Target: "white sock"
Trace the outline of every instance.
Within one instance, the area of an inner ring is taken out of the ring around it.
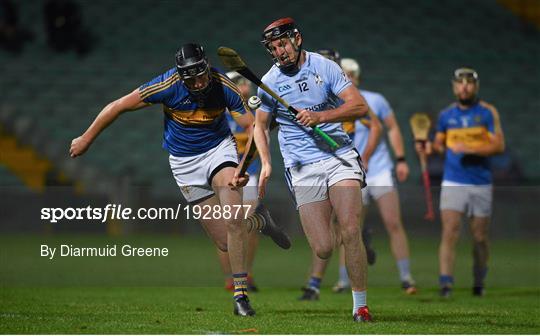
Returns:
[[[363,307],[367,305],[367,291],[363,290],[365,291],[352,291],[353,301],[353,315],[355,314],[358,309],[358,308]]]

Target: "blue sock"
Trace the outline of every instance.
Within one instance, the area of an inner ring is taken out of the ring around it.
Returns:
[[[474,285],[476,287],[483,287],[484,283],[484,280],[487,274],[488,269],[487,267],[483,268],[477,267],[473,267],[473,271]]]
[[[347,285],[349,284],[349,279],[347,270],[345,265],[341,265],[339,268],[339,281],[344,284]]]
[[[397,265],[399,272],[400,279],[403,283],[403,281],[407,281],[411,282],[412,281],[412,277],[410,271],[410,262],[408,258],[404,258],[397,261]]]
[[[353,315],[355,314],[358,309],[358,308],[362,307],[367,306],[367,291],[363,290],[365,291],[352,291],[353,301]]]
[[[309,281],[308,283],[308,287],[311,288],[320,289],[320,286],[322,279],[317,277],[311,276]]]
[[[454,281],[453,276],[449,275],[440,275],[439,277],[439,281],[440,287],[452,287],[454,283]]]

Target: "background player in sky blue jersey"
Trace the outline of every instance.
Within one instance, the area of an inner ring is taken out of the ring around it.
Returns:
[[[444,297],[450,297],[454,281],[453,274],[455,255],[455,245],[459,237],[461,219],[465,213],[469,219],[473,238],[473,295],[480,296],[484,295],[484,281],[487,271],[489,253],[488,246],[488,226],[490,221],[492,200],[492,179],[489,164],[489,157],[503,152],[505,144],[498,113],[495,107],[478,98],[479,80],[477,72],[470,68],[460,68],[454,71],[452,79],[453,92],[458,101],[441,112],[437,125],[437,132],[433,144],[427,142],[424,147],[420,142],[416,144],[416,151],[431,154],[432,150],[445,155],[445,162],[440,204],[442,224],[442,235],[439,250],[439,281],[441,289],[440,294]]]
[[[336,213],[346,254],[347,264],[353,292],[353,321],[372,321],[366,304],[367,270],[365,251],[360,241],[359,214],[362,205],[360,189],[364,181],[364,172],[359,161],[359,156],[353,149],[352,142],[342,128],[341,122],[361,117],[368,113],[367,104],[336,63],[328,60],[320,55],[302,50],[302,37],[292,18],[283,18],[273,22],[264,29],[262,42],[272,57],[274,65],[263,78],[263,82],[300,111],[295,121],[286,110],[268,95],[259,90],[259,95],[263,102],[256,114],[255,139],[262,163],[259,185],[259,195],[263,197],[266,184],[271,174],[271,163],[268,146],[270,121],[274,115],[279,126],[279,142],[291,188],[298,207],[303,228],[312,249],[320,258],[326,259],[330,257],[334,244],[330,218],[332,211]],[[313,136],[313,131],[305,127],[317,125],[342,146],[335,152],[331,152]],[[331,106],[331,96],[338,96],[344,102],[339,107]]]
[[[182,46],[176,53],[176,67],[155,78],[121,98],[107,105],[99,114],[85,133],[71,142],[70,155],[74,157],[81,155],[88,149],[97,136],[123,112],[137,110],[155,103],[162,103],[164,112],[164,135],[163,146],[170,152],[169,160],[174,177],[187,201],[205,206],[230,206],[242,204],[242,194],[239,188],[230,188],[230,184],[241,186],[247,182],[245,177],[237,177],[235,170],[238,163],[238,153],[225,116],[226,109],[230,112],[236,120],[248,133],[252,132],[254,119],[251,111],[246,111],[245,104],[236,86],[221,71],[210,67],[202,46],[191,42]],[[235,286],[234,297],[234,314],[251,317],[256,312],[251,308],[247,295],[247,273],[245,259],[248,232],[242,210],[238,216],[223,216],[223,219],[201,219],[201,223],[218,248],[223,251],[228,251]],[[263,212],[255,214],[249,218],[248,224],[259,229],[266,222],[267,214]],[[273,227],[264,225],[266,229]]]
[[[384,136],[380,141],[369,159],[367,166],[367,187],[362,190],[365,205],[369,204],[370,198],[376,201],[384,224],[390,237],[391,249],[396,262],[402,287],[407,294],[416,294],[416,287],[410,271],[408,240],[402,222],[398,193],[395,187],[392,171],[394,167]],[[371,109],[383,123],[388,133],[388,137],[396,159],[396,174],[398,182],[404,182],[408,177],[409,169],[405,159],[403,141],[400,129],[393,112],[388,102],[381,94],[365,90],[360,90]],[[365,119],[360,119],[355,122],[354,136],[353,140],[357,149],[362,153],[368,145],[368,137],[372,130],[365,125]],[[341,62],[342,68],[353,83],[358,87],[360,83],[360,76],[361,72],[359,64],[355,60],[345,57]],[[334,289],[337,293],[349,286],[343,258],[340,258],[340,279]],[[362,215],[365,219],[365,211]]]

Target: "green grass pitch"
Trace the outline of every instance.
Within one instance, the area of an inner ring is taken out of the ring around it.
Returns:
[[[337,276],[337,260],[333,260],[323,284],[321,300],[317,302],[298,302],[297,298],[308,273],[309,249],[303,238],[295,239],[292,250],[282,251],[263,238],[256,260],[255,277],[261,291],[250,296],[258,315],[253,318],[233,317],[231,295],[222,289],[222,277],[210,241],[204,237],[154,236],[140,236],[117,239],[100,236],[40,236],[4,235],[0,238],[0,292],[0,333],[117,334],[127,333],[250,334],[389,334],[393,333],[420,334],[537,334],[540,330],[540,254],[537,241],[493,241],[487,294],[482,298],[471,297],[470,285],[472,280],[470,243],[465,240],[459,243],[456,270],[456,288],[453,298],[444,301],[437,296],[437,238],[416,238],[411,240],[412,269],[419,286],[419,294],[407,297],[400,290],[395,267],[385,237],[374,241],[379,256],[376,265],[369,268],[368,302],[375,319],[374,323],[354,324],[351,317],[351,298],[349,294],[333,294],[330,289]],[[100,246],[125,243],[146,247],[167,247],[171,251],[169,257],[107,257],[65,257],[49,260],[39,256],[40,245],[72,244],[78,246]]]

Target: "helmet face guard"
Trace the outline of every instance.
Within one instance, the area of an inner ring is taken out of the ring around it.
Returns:
[[[182,67],[177,65],[177,70],[179,75],[181,79],[186,80],[184,79],[189,79],[200,76],[208,72],[209,68],[208,64],[205,60],[186,66],[182,66]]]
[[[455,89],[455,84],[475,84],[475,91],[470,97],[464,98],[460,98],[455,90],[456,97],[460,103],[467,106],[475,103],[479,100],[478,96],[479,86],[479,77],[477,73],[474,69],[465,67],[461,68],[455,70],[453,74],[452,81],[454,84],[454,91]]]
[[[298,68],[298,63],[302,49],[301,44],[297,44],[297,37],[300,33],[296,27],[294,21],[290,18],[284,18],[275,21],[266,28],[263,33],[261,42],[268,52],[269,52],[273,62],[282,72],[287,73],[297,72]],[[280,47],[285,48],[286,42],[288,39],[293,46],[296,54],[295,59],[288,59],[288,62],[282,63],[279,57],[274,55],[272,45],[272,41],[280,40]]]
[[[208,84],[204,88],[198,89],[191,88],[187,85],[190,92],[196,95],[206,94],[210,89],[212,80],[210,74],[210,68],[203,47],[194,43],[189,43],[182,46],[177,52],[175,56],[176,68],[179,76],[184,82],[189,81],[201,76],[208,76]]]
[[[455,82],[462,82],[464,81],[470,83],[476,83],[480,80],[477,73],[474,69],[470,68],[460,68],[455,70],[453,76],[452,80]]]

